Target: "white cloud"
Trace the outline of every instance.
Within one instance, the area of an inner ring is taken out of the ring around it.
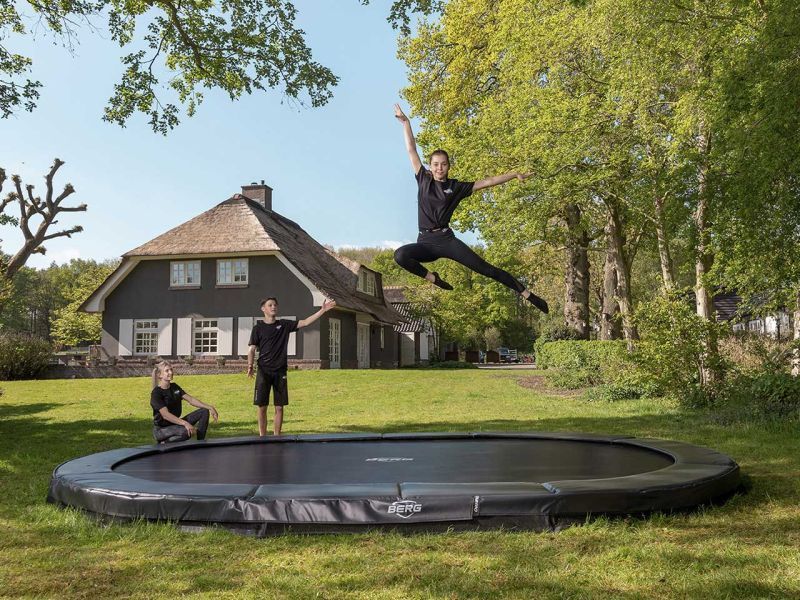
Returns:
[[[379,243],[380,248],[389,249],[395,249],[403,245],[410,243],[409,241],[385,240]]]

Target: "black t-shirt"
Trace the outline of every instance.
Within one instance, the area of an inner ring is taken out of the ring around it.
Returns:
[[[254,325],[248,344],[258,346],[259,352],[258,364],[264,371],[277,371],[287,369],[288,364],[287,355],[287,349],[290,334],[298,329],[298,321],[285,319],[277,319],[274,323],[270,324],[260,321]]]
[[[463,182],[453,179],[448,179],[444,182],[439,182],[435,180],[430,172],[423,165],[416,175],[418,186],[418,225],[420,229],[434,229],[447,227],[454,212],[461,200],[472,194],[474,182]]]
[[[174,423],[169,422],[160,415],[160,409],[166,407],[171,414],[180,418],[182,411],[182,399],[185,393],[183,389],[177,384],[173,382],[168,388],[164,388],[157,386],[152,390],[150,402],[153,412],[154,423],[156,426],[163,427],[174,425]]]

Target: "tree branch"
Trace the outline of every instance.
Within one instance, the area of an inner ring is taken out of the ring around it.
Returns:
[[[61,202],[75,191],[73,186],[68,183],[57,197],[53,199],[53,177],[64,162],[57,157],[45,178],[47,189],[44,202],[38,197],[34,196],[34,185],[26,185],[24,194],[20,175],[11,176],[17,191],[9,194],[6,200],[0,203],[0,213],[12,200],[17,200],[20,207],[19,227],[25,237],[22,246],[5,266],[3,274],[8,281],[17,273],[31,255],[37,253],[44,254],[46,250],[42,242],[59,237],[69,237],[84,230],[80,225],[60,231],[48,234],[48,229],[57,223],[57,214],[63,212],[82,212],[87,210],[86,203],[75,206],[61,206]],[[30,227],[30,218],[37,214],[42,218],[34,234]],[[0,188],[5,179],[5,172],[0,168]]]
[[[65,236],[66,237],[71,237],[72,234],[82,232],[84,227],[78,225],[68,230],[64,230],[51,234],[46,235],[42,238],[42,242],[59,237]]]

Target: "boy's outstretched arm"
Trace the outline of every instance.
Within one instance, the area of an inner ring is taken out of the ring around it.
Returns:
[[[321,308],[315,313],[304,319],[301,319],[298,323],[298,329],[310,325],[320,318],[324,313],[330,310],[336,306],[336,302],[332,300],[325,300]]]

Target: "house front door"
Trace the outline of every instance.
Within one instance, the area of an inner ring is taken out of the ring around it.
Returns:
[[[329,368],[333,369],[337,369],[341,368],[341,325],[340,320],[331,318],[329,321]]]
[[[368,369],[370,366],[370,354],[369,350],[370,332],[370,328],[369,324],[362,323],[358,323],[357,338],[357,351],[358,369]]]

